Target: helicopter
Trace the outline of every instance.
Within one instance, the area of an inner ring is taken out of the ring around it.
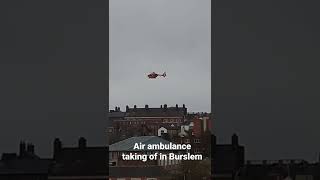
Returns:
[[[150,79],[154,79],[158,77],[159,76],[166,77],[166,72],[165,72],[162,74],[158,74],[154,72],[153,72],[149,74],[148,75],[149,80]]]

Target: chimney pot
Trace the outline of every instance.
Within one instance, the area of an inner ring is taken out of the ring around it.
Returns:
[[[25,155],[26,149],[26,145],[24,141],[22,141],[20,142],[19,153],[20,158],[21,157]]]
[[[80,137],[82,138],[79,138],[79,148],[82,149],[86,148],[86,139],[84,137]]]
[[[232,137],[232,145],[234,146],[238,146],[238,136],[235,134],[233,134]]]
[[[34,154],[34,145],[30,143],[30,144],[27,145],[27,152],[33,154]]]
[[[62,144],[59,138],[55,138],[54,143],[54,149],[53,156],[55,160],[57,158],[57,154],[61,151],[62,147]]]
[[[87,142],[85,138],[84,137],[80,137],[82,138],[79,138],[79,148],[82,149],[86,148],[87,144]]]

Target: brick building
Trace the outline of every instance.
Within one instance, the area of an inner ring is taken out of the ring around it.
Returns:
[[[234,180],[234,179],[236,175],[243,166],[245,162],[245,151],[244,146],[239,145],[238,135],[234,134],[231,139],[231,144],[217,144],[215,135],[212,135],[212,148],[211,152],[212,162],[211,162],[213,178],[216,180]]]
[[[191,124],[193,131],[192,131],[194,136],[199,137],[206,131],[213,132],[212,129],[212,124],[213,114],[211,113],[191,113],[193,114],[188,114],[187,118],[188,120]]]
[[[36,180],[34,179],[41,180],[48,180],[48,173],[52,159],[43,159],[35,154],[35,148],[33,144],[27,144],[21,141],[19,149],[19,154],[13,153],[3,153],[0,162],[0,179],[3,180]]]
[[[240,170],[237,174],[237,180],[275,180],[282,179],[303,180],[320,180],[320,166],[319,162],[313,163],[311,164],[306,161],[297,159],[289,159],[285,160],[274,160],[248,161]]]
[[[179,151],[169,150],[148,150],[147,147],[150,144],[158,144],[160,143],[165,144],[169,144],[170,142],[166,140],[156,136],[140,136],[138,137],[132,137],[110,145],[109,148],[109,159],[110,163],[114,166],[123,167],[136,167],[157,166],[165,168],[166,168],[177,165],[181,161],[167,160],[160,160],[159,158],[156,160],[148,160],[144,162],[141,160],[123,160],[122,158],[122,154],[131,154],[129,153],[138,154],[152,154],[157,153],[168,154],[172,152],[175,153],[179,153]],[[145,144],[145,149],[134,149],[134,147],[136,143],[140,143]]]
[[[54,144],[54,148],[53,161],[51,165],[48,177],[49,180],[74,179],[72,180],[103,180],[108,179],[108,147],[87,147],[85,138],[80,138],[78,142],[78,147],[63,147],[62,143],[59,139],[55,139]]]
[[[165,104],[160,106],[160,108],[151,108],[147,105],[143,108],[138,108],[135,104],[133,108],[126,106],[126,111],[124,112],[120,111],[120,108],[116,108],[109,112],[109,119],[111,126],[108,130],[112,143],[131,137],[136,136],[157,136],[159,128],[164,127],[173,129],[181,126],[181,124],[185,121],[187,113],[187,109],[184,104],[181,108],[177,105],[174,107],[169,107]]]
[[[201,154],[208,158],[210,147],[209,147],[211,135],[211,113],[188,113],[184,104],[181,108],[177,105],[174,107],[169,107],[165,104],[159,108],[151,108],[147,105],[143,108],[138,108],[137,106],[133,106],[133,108],[126,107],[126,111],[123,112],[117,107],[109,112],[109,120],[112,125],[109,129],[109,135],[110,139],[109,144],[113,144],[120,141],[125,140],[131,137],[144,136],[157,136],[174,143],[187,143],[192,145],[191,153],[197,154]]]
[[[109,180],[161,180],[161,179],[166,173],[167,172],[160,167],[156,166],[152,166],[150,167],[110,167],[109,169],[110,173]]]

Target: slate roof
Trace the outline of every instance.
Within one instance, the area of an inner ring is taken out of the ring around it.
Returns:
[[[13,175],[14,174],[21,174],[25,175],[30,174],[47,174],[49,170],[49,166],[52,161],[53,160],[47,159],[12,159],[14,160],[2,161],[0,163],[0,175],[9,174]]]
[[[160,142],[164,144],[169,144],[170,142],[166,140],[156,136],[141,136],[137,137],[132,137],[118,142],[110,145],[109,147],[109,151],[140,151],[136,149],[136,150],[133,149],[135,144],[136,143],[140,143],[140,142],[147,145],[150,144],[159,144]],[[146,150],[145,148],[144,152]]]
[[[214,147],[212,154],[213,160],[211,165],[215,166],[214,171],[216,173],[229,173],[234,171],[238,169],[239,166],[244,163],[244,147],[242,146],[237,146],[237,148],[230,144],[219,144]]]
[[[125,112],[119,111],[115,111],[113,112],[109,112],[108,117],[111,118],[123,118],[125,116]]]
[[[182,117],[186,115],[187,109],[182,107],[177,107],[179,108],[173,107],[170,107],[166,108],[129,108],[126,112],[126,117],[151,117],[149,116],[156,117]]]
[[[298,164],[281,164],[283,165],[277,164],[248,164],[241,168],[240,175],[241,176],[245,176],[258,177],[265,176],[273,174],[277,174],[282,175],[286,174],[288,172],[288,168],[290,168],[290,172],[294,174],[303,175],[318,175],[319,173],[319,166],[314,164],[305,164],[302,163]]]
[[[105,155],[108,151],[108,147],[86,147],[83,149],[81,149],[77,147],[65,147],[67,148],[62,148],[60,152],[57,153],[55,161],[60,161],[65,162],[69,161],[82,160],[91,161],[98,160],[104,157],[105,157]]]
[[[163,175],[165,175],[165,172],[162,167],[158,166],[148,166],[146,167],[109,167],[110,177],[124,178],[125,177],[160,177]]]
[[[51,176],[64,175],[106,175],[108,172],[107,164],[108,160],[108,147],[85,147],[84,149],[76,148],[62,148],[60,152],[58,152],[55,159],[54,158],[54,163],[51,169],[50,174]]]

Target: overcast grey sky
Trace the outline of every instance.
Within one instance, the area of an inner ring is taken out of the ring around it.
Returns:
[[[111,109],[119,105],[123,110],[125,105],[143,107],[146,103],[151,107],[160,107],[161,104],[167,104],[171,106],[186,104],[189,111],[210,112],[211,106],[211,69],[210,42],[211,33],[210,0],[134,0],[110,0],[109,46],[110,54],[110,80],[109,84],[110,98],[109,103]],[[160,77],[154,80],[147,79],[147,74],[154,71],[160,73],[167,72],[167,78]]]

